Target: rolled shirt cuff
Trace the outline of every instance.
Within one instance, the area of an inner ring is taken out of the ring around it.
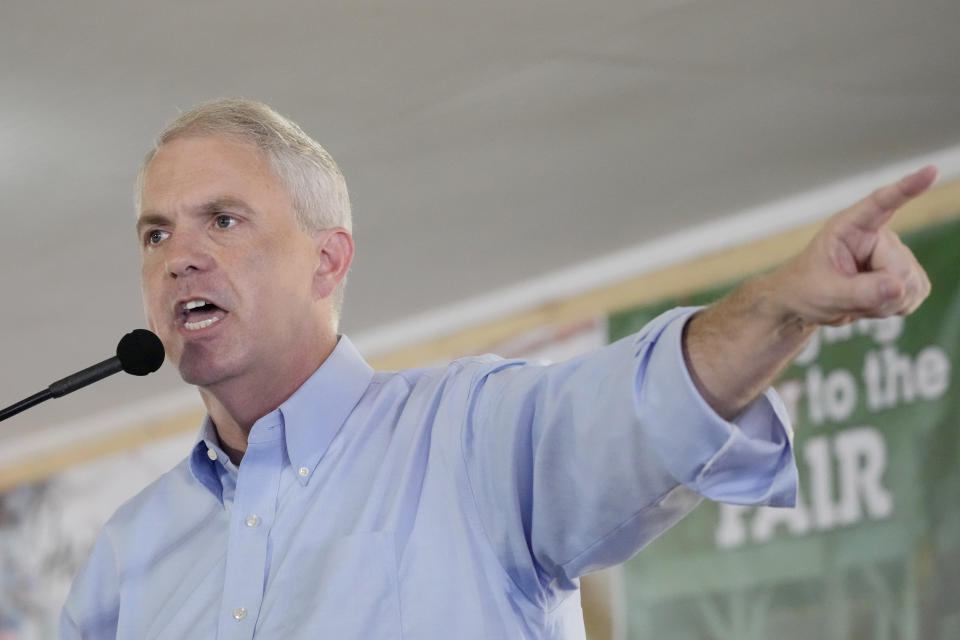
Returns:
[[[721,418],[699,393],[690,375],[683,356],[682,337],[685,324],[700,308],[680,308],[670,312],[665,324],[651,346],[642,344],[651,338],[651,333],[640,334],[638,345],[638,355],[648,346],[646,374],[638,378],[638,415],[669,416],[651,427],[651,444],[676,480],[705,497],[715,501],[747,505],[796,506],[798,476],[792,448],[792,429],[787,411],[775,390],[769,388],[732,421]]]

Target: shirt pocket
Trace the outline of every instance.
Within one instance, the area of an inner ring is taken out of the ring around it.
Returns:
[[[313,546],[290,550],[265,592],[264,604],[255,633],[256,637],[297,639],[334,638],[340,640],[401,639],[399,589],[393,532],[370,532],[353,534],[319,547]]]

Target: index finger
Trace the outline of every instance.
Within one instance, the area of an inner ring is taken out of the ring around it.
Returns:
[[[848,210],[849,222],[866,231],[877,231],[886,223],[897,209],[929,188],[937,178],[939,173],[938,169],[933,165],[929,165],[902,178],[896,182],[876,190],[867,197],[854,205]]]

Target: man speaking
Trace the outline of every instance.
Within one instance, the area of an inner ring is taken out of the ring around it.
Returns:
[[[929,293],[930,283],[910,252],[885,225],[897,208],[932,184],[937,170],[924,168],[830,218],[808,248],[775,271],[752,279],[709,308],[671,310],[629,338],[569,362],[547,367],[493,357],[464,358],[442,368],[375,373],[337,328],[345,278],[353,257],[349,198],[341,171],[328,153],[293,123],[258,102],[221,99],[186,112],[163,131],[140,169],[137,197],[145,316],[186,382],[197,386],[208,412],[195,445],[184,460],[119,509],[102,531],[62,610],[60,638],[572,639],[584,636],[577,577],[626,560],[689,512],[702,497],[741,504],[794,505],[797,482],[787,415],[769,384],[819,325],[912,312]]]

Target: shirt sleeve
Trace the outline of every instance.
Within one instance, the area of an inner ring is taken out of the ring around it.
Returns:
[[[61,613],[59,633],[59,640],[112,640],[117,637],[119,608],[119,583],[114,552],[104,529],[99,535],[89,558],[75,578]]]
[[[681,341],[684,324],[697,309],[679,308],[657,317],[638,333],[588,355],[548,367],[516,361],[498,361],[475,373],[470,407],[464,425],[461,444],[468,480],[484,530],[508,573],[526,595],[542,606],[549,606],[552,593],[575,587],[575,577],[624,561],[692,510],[703,496],[718,501],[792,507],[796,496],[797,478],[786,411],[773,390],[768,390],[732,422],[720,418],[697,392],[684,363]]]

